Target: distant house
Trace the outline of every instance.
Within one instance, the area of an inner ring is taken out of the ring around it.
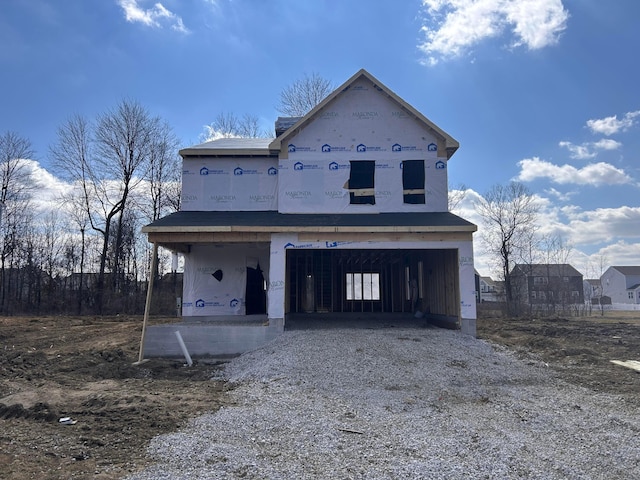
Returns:
[[[504,301],[505,297],[504,286],[504,282],[494,280],[489,276],[479,276],[479,296],[481,302],[497,302]]]
[[[601,277],[601,281],[603,296],[610,299],[611,303],[626,304],[640,304],[640,266],[610,266]]]
[[[584,290],[582,274],[569,264],[519,264],[514,267],[511,273],[512,288],[514,289],[514,298],[524,304],[535,306],[559,306],[584,304]]]

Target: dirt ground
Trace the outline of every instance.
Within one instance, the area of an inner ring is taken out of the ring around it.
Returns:
[[[220,365],[204,359],[187,368],[181,360],[151,360],[136,366],[142,322],[141,318],[32,318],[12,317],[0,319],[0,478],[16,480],[86,478],[116,479],[145,467],[145,448],[151,438],[159,434],[177,430],[190,418],[217,409],[228,401],[225,383],[210,380]],[[503,319],[484,311],[478,321],[478,337],[506,346],[526,358],[542,361],[568,381],[596,391],[619,394],[630,400],[640,400],[640,373],[614,364],[610,360],[640,360],[640,312],[609,312],[581,318],[539,319]],[[60,424],[59,418],[70,417],[74,424]],[[152,323],[165,323],[158,319],[152,319]]]
[[[640,372],[614,364],[611,360],[631,360],[640,361],[640,311],[631,312],[609,311],[603,313],[594,311],[591,316],[579,317],[520,319],[503,319],[480,312],[478,322],[478,337],[500,344],[527,356],[531,356],[546,363],[563,378],[568,382],[588,388],[596,392],[618,394],[631,401],[640,401]]]
[[[210,380],[219,366],[211,362],[195,362],[192,367],[186,367],[183,360],[153,360],[137,365],[142,319],[137,318],[26,318],[0,318],[0,475],[1,479],[17,479],[120,478],[143,467],[146,444],[153,436],[176,430],[192,417],[219,408],[224,400],[225,384]],[[69,416],[76,424],[61,424],[58,419]]]

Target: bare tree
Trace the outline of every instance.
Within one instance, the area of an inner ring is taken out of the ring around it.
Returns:
[[[177,153],[179,142],[169,126],[166,123],[159,126],[157,136],[155,140],[151,146],[149,160],[149,167],[146,178],[148,186],[149,194],[147,198],[149,205],[148,217],[150,221],[154,221],[160,218],[165,212],[165,210],[172,210],[172,203],[169,199],[168,194],[166,190],[169,183],[176,180],[176,176],[180,171]]]
[[[515,260],[525,246],[529,233],[536,229],[536,222],[539,208],[530,192],[522,183],[512,182],[507,185],[494,185],[476,205],[476,211],[482,218],[483,223],[482,236],[485,246],[489,252],[496,255],[500,262],[502,275],[505,282],[505,291],[508,309],[511,314],[514,306],[514,293],[510,273]]]
[[[110,245],[112,247],[109,265],[113,280],[112,287],[116,287],[121,268],[120,264],[124,227],[123,219],[132,193],[147,176],[152,164],[158,157],[158,142],[165,138],[169,129],[158,117],[152,117],[146,109],[136,102],[124,100],[114,109],[98,117],[95,127],[80,116],[73,117],[59,128],[57,142],[51,148],[51,153],[57,165],[69,180],[76,182],[80,189],[83,204],[93,230],[100,233],[103,240],[97,284],[96,308],[101,312],[104,282]]]
[[[223,112],[218,114],[212,123],[204,127],[204,131],[200,137],[203,142],[214,140],[221,138],[254,138],[267,137],[270,135],[260,128],[260,122],[257,116],[249,114],[245,114],[240,118],[233,113]]]
[[[280,103],[276,108],[278,112],[286,116],[304,116],[324,99],[328,95],[332,92],[334,88],[330,80],[324,78],[317,73],[314,72],[309,75],[305,74],[302,78],[296,80],[290,85],[283,89],[280,95]]]
[[[6,313],[8,308],[6,300],[11,288],[10,279],[7,279],[6,268],[16,266],[19,260],[22,241],[20,234],[32,220],[29,214],[28,206],[34,185],[30,170],[27,166],[26,160],[33,158],[34,154],[30,141],[14,132],[8,131],[0,137],[0,233],[1,237],[0,256],[0,304]]]
[[[448,192],[448,209],[450,212],[456,209],[462,202],[466,196],[467,190],[467,185],[461,184],[454,188],[449,185]]]
[[[0,138],[0,223],[2,220],[2,212],[8,200],[18,200],[29,196],[30,192],[33,188],[33,184],[30,171],[23,160],[32,159],[35,155],[30,142],[27,138],[22,137],[15,132],[7,131]]]

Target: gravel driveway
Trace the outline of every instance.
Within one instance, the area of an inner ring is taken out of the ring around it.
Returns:
[[[623,479],[640,478],[640,408],[618,396],[599,394],[562,382],[542,363],[532,359],[521,359],[501,348],[454,331],[431,328],[388,328],[291,330],[267,346],[234,359],[225,366],[225,377],[236,386],[229,394],[235,404],[196,419],[180,432],[154,438],[148,452],[156,464],[129,479],[431,479]]]

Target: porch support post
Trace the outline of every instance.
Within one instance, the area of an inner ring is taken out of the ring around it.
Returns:
[[[271,237],[270,250],[269,283],[267,293],[267,312],[270,325],[284,325],[285,309],[285,292],[286,270],[286,244],[295,244],[297,241],[297,235],[273,233]]]
[[[144,352],[144,345],[146,329],[151,303],[154,280],[156,274],[157,254],[157,243],[153,243],[152,257],[151,262],[150,273],[148,281],[148,285],[142,329],[139,353],[138,363],[143,362]]]
[[[463,242],[458,249],[459,273],[460,305],[460,327],[462,333],[476,337],[476,321],[477,317],[476,300],[475,277],[473,253],[473,246],[472,242]]]

